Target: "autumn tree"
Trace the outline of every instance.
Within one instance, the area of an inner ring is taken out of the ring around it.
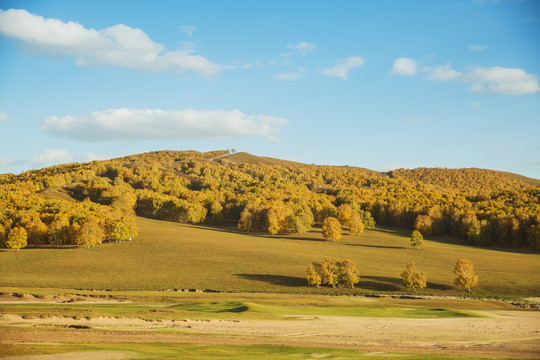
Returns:
[[[340,263],[339,262],[339,267],[338,284],[349,285],[354,289],[354,284],[358,283],[359,279],[360,271],[359,271],[356,263],[348,259]]]
[[[358,235],[358,233],[360,233],[364,232],[365,226],[359,213],[355,211],[353,211],[349,220],[349,228],[350,232],[356,234],[354,235]]]
[[[414,230],[411,235],[410,241],[411,245],[411,246],[415,246],[418,250],[423,243],[423,238],[422,233],[417,230]]]
[[[458,287],[467,289],[469,293],[472,287],[476,286],[478,281],[478,277],[475,273],[474,264],[469,260],[464,259],[460,259],[455,266],[454,273],[456,276],[454,283]]]
[[[93,246],[102,242],[104,236],[103,231],[99,225],[98,221],[92,218],[88,218],[78,230],[75,237],[77,245],[82,246],[89,248]]]
[[[13,227],[8,233],[7,238],[4,243],[7,248],[16,249],[18,250],[27,246],[27,234],[26,230],[22,227]]]
[[[54,245],[61,245],[69,243],[69,232],[68,234],[70,224],[68,215],[64,213],[60,213],[55,215],[54,219],[51,223],[49,227],[48,240],[49,244]]]
[[[351,218],[353,212],[352,208],[350,204],[341,204],[337,209],[338,220],[339,220],[341,224],[348,224]]]
[[[5,239],[6,235],[6,231],[3,225],[0,222],[0,244],[4,244]]]
[[[115,221],[110,221],[106,226],[106,235],[108,240],[119,242],[117,241],[124,241],[130,239],[130,233],[128,228],[120,219]]]
[[[27,232],[28,241],[30,244],[41,245],[45,244],[47,239],[48,233],[49,230],[47,226],[38,216],[34,216],[30,222],[26,224],[25,228]]]
[[[321,280],[323,284],[329,285],[334,288],[338,284],[339,268],[339,262],[334,258],[327,258],[321,263],[320,274]]]
[[[210,208],[210,214],[212,218],[215,223],[221,223],[223,220],[223,208],[222,204],[217,200],[215,200],[211,203]]]
[[[324,238],[331,241],[336,241],[340,239],[342,234],[341,225],[339,221],[336,218],[332,217],[327,217],[324,221],[322,226],[322,230]]]
[[[321,264],[314,262],[308,266],[306,270],[306,277],[309,285],[314,285],[318,288],[319,288],[322,281],[321,274]]]
[[[407,264],[405,270],[401,274],[402,280],[403,278],[403,283],[406,288],[412,288],[415,292],[417,288],[422,289],[426,287],[426,273],[422,272],[418,272],[415,264],[416,263],[412,262]]]
[[[278,215],[276,209],[272,208],[269,208],[267,212],[267,230],[270,234],[274,235],[278,233],[280,229]]]
[[[428,236],[432,234],[432,230],[433,222],[432,218],[428,215],[420,215],[415,219],[414,229]]]

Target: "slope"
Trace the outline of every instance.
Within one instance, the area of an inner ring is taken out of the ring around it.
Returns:
[[[51,248],[25,248],[21,252],[0,250],[0,269],[3,287],[81,288],[86,289],[140,290],[163,290],[173,288],[192,288],[239,292],[323,293],[408,292],[401,285],[400,274],[407,262],[414,261],[428,276],[428,289],[422,293],[452,295],[466,293],[453,287],[453,267],[458,259],[465,258],[474,261],[480,280],[474,295],[495,296],[540,296],[540,254],[511,252],[465,246],[445,238],[432,238],[418,251],[409,245],[408,234],[391,228],[379,228],[357,236],[346,235],[337,243],[324,241],[318,228],[302,236],[262,236],[243,234],[230,227],[213,227],[182,224],[139,218],[140,237],[130,242],[109,243],[90,249],[72,247],[63,249]],[[361,273],[361,279],[355,290],[326,288],[318,290],[307,286],[305,279],[305,267],[313,261],[320,261],[329,256],[343,260],[348,258],[358,263]]]

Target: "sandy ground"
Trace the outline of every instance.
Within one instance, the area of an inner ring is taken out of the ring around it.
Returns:
[[[335,317],[328,316],[295,318],[275,321],[265,320],[248,320],[236,321],[216,320],[148,321],[130,318],[109,318],[75,319],[63,317],[24,319],[17,315],[3,315],[0,319],[0,341],[13,343],[36,342],[186,342],[206,344],[275,344],[348,348],[369,351],[386,351],[500,357],[540,358],[540,311],[478,311],[485,318],[450,318],[428,319]],[[48,331],[45,327],[51,327],[55,331]],[[68,326],[78,326],[78,330]]]
[[[13,293],[0,293],[0,304],[4,303],[8,304],[13,303],[67,303],[67,302],[71,303],[75,302],[80,303],[94,303],[92,304],[131,302],[129,301],[120,301],[111,297],[103,296],[87,296],[79,295],[75,296],[70,294],[64,295],[47,295],[41,296],[30,294],[23,294],[17,295]]]

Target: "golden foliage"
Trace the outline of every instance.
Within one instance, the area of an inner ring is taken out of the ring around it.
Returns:
[[[463,259],[459,259],[454,269],[454,273],[456,276],[454,283],[458,287],[467,289],[470,293],[472,287],[476,286],[478,281],[478,277],[475,273],[474,264],[469,260]]]
[[[331,241],[336,241],[340,239],[342,235],[342,231],[340,222],[335,218],[331,217],[327,217],[324,221],[322,226],[322,230],[324,238]]]
[[[415,292],[417,288],[422,289],[426,287],[426,283],[427,279],[426,273],[417,271],[416,264],[413,262],[407,264],[405,270],[401,274],[402,280],[403,278],[403,283],[406,288],[412,288]]]

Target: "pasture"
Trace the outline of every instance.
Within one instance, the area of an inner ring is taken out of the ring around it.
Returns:
[[[402,286],[400,275],[408,262],[415,261],[419,270],[427,273],[428,288],[417,292],[423,294],[508,298],[512,299],[540,296],[540,254],[529,251],[517,251],[466,246],[453,239],[441,237],[428,238],[419,250],[409,246],[409,232],[394,228],[379,227],[356,236],[347,234],[337,242],[326,242],[317,227],[305,235],[261,235],[240,233],[234,227],[220,226],[197,226],[142,218],[138,218],[140,236],[131,242],[107,243],[91,248],[27,248],[17,251],[4,249],[0,250],[0,270],[3,289],[31,288],[122,290],[208,289],[227,292],[321,294],[414,293]],[[361,279],[354,289],[315,288],[308,286],[305,277],[305,268],[313,261],[321,261],[326,257],[334,257],[340,260],[351,259],[358,264]],[[455,288],[453,284],[453,267],[458,259],[468,259],[474,262],[479,281],[471,294]]]

